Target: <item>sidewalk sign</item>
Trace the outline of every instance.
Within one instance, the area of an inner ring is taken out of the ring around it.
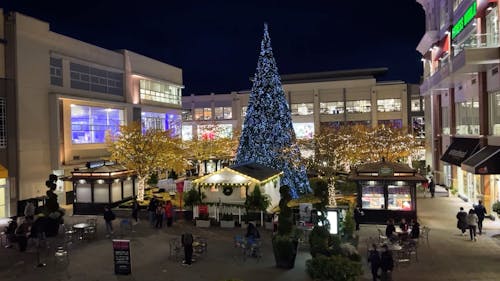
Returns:
[[[130,240],[118,240],[112,239],[114,254],[114,264],[115,274],[131,274],[130,247]]]

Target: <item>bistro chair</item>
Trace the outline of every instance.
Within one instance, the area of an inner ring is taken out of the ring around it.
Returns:
[[[388,241],[388,237],[386,236],[385,235],[381,229],[377,229],[379,236],[378,234],[379,239],[379,243],[382,244],[387,242]]]
[[[429,245],[429,233],[431,229],[429,227],[425,226],[424,226],[421,231],[421,239],[425,240],[427,244],[428,247]]]
[[[76,230],[73,229],[72,226],[68,225],[63,225],[64,227],[64,240],[66,244],[72,244],[74,240],[75,235],[77,234]]]

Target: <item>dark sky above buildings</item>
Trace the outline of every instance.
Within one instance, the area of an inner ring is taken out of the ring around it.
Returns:
[[[7,10],[15,10],[50,23],[52,31],[109,49],[127,49],[182,68],[185,88],[184,94],[213,92],[222,93],[252,88],[249,79],[255,71],[264,22],[268,22],[275,57],[281,74],[312,72],[388,66],[389,72],[380,80],[402,80],[412,83],[418,83],[422,72],[420,57],[415,49],[425,30],[425,18],[423,8],[414,0],[346,1],[334,0],[310,0],[196,1],[187,0],[177,1],[122,1],[112,0],[61,1],[3,0],[0,6]]]

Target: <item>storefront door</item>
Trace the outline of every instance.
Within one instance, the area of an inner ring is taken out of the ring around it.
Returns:
[[[0,178],[0,218],[8,217],[9,215],[9,200],[8,196],[9,194],[6,179],[4,178]]]

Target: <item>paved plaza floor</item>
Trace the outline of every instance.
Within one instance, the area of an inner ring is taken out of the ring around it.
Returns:
[[[113,254],[111,240],[105,237],[102,219],[100,219],[97,239],[90,241],[77,241],[70,247],[69,265],[65,266],[55,261],[54,250],[60,240],[54,239],[49,240],[49,248],[41,250],[40,261],[47,263],[47,267],[36,269],[37,255],[34,246],[23,254],[14,248],[8,249],[0,248],[0,280],[92,280],[160,280],[221,281],[231,278],[236,278],[244,281],[259,280],[310,280],[305,271],[305,262],[310,256],[306,246],[302,246],[296,261],[296,267],[291,270],[275,269],[270,240],[271,232],[260,229],[263,240],[263,257],[259,260],[253,258],[243,259],[240,251],[234,247],[233,236],[244,234],[244,229],[233,229],[229,230],[217,228],[201,229],[185,222],[176,223],[172,228],[153,229],[143,220],[135,227],[134,232],[126,232],[123,237],[131,240],[132,275],[115,275],[113,268]],[[500,280],[500,241],[492,236],[500,233],[500,221],[485,220],[485,234],[479,237],[478,242],[472,242],[465,237],[460,235],[456,225],[455,215],[460,205],[467,209],[472,205],[456,197],[448,197],[442,191],[434,198],[423,198],[421,193],[418,199],[418,213],[421,224],[430,227],[429,244],[421,243],[418,252],[419,261],[399,266],[394,273],[394,280],[406,280],[495,281]],[[180,261],[169,258],[168,241],[186,231],[206,237],[208,241],[208,251],[190,267],[181,266]],[[360,238],[359,250],[362,255],[365,274],[359,280],[371,280],[365,257],[366,247],[362,241],[369,236],[377,237],[377,225],[362,225],[359,232]],[[86,216],[68,216],[65,220],[69,223],[85,222]],[[121,238],[118,223],[114,223],[116,238]]]

